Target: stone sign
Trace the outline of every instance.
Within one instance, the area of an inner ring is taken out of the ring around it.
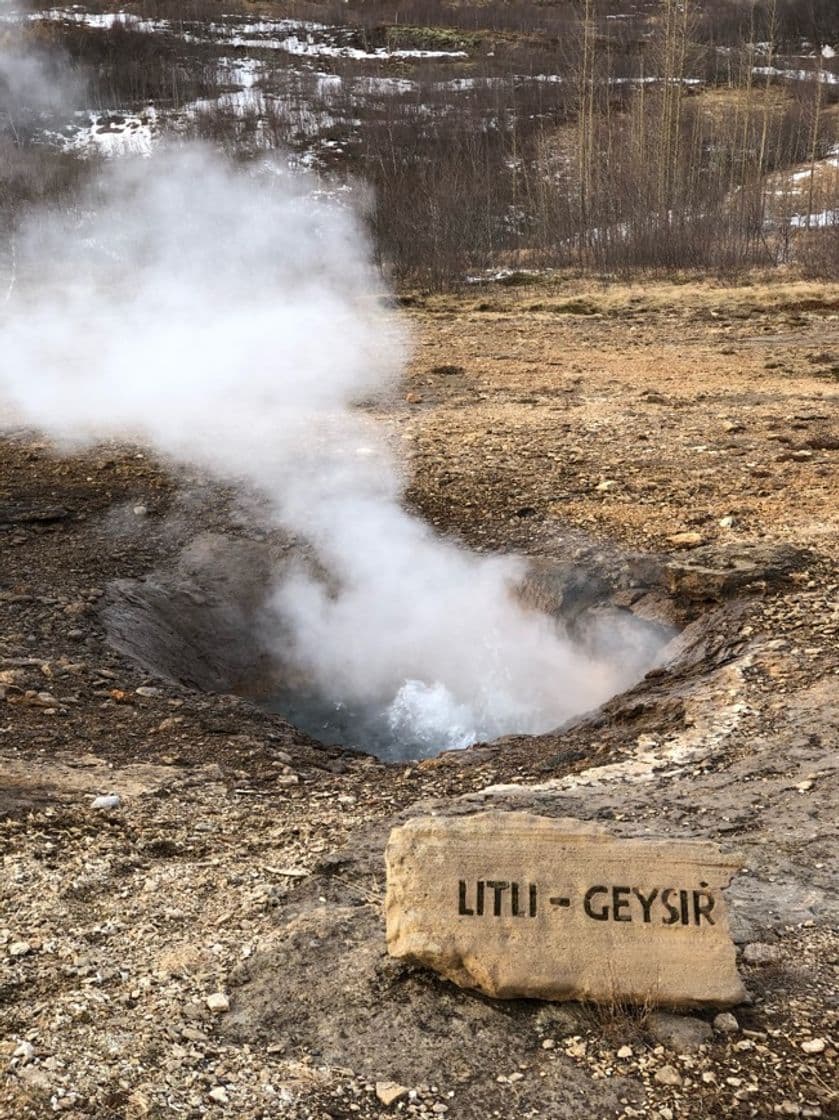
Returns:
[[[734,1005],[746,996],[736,966],[722,890],[742,863],[711,843],[675,840],[619,839],[593,823],[512,812],[488,812],[462,817],[421,817],[392,830],[387,848],[387,942],[390,955],[426,964],[457,984],[497,997],[526,997],[556,1000],[628,1001],[671,1006]]]

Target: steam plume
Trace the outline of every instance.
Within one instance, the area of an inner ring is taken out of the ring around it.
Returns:
[[[404,365],[406,340],[396,321],[371,298],[378,285],[359,223],[346,209],[314,197],[299,176],[238,172],[202,148],[180,148],[144,161],[117,162],[104,168],[94,196],[80,212],[39,214],[18,234],[21,278],[11,303],[0,310],[0,390],[33,424],[57,437],[94,441],[105,437],[143,441],[166,457],[192,463],[264,494],[274,520],[308,541],[330,578],[328,587],[300,568],[277,588],[271,608],[284,661],[294,664],[330,702],[366,706],[422,752],[516,731],[540,732],[599,702],[626,683],[626,672],[583,654],[543,616],[524,609],[510,593],[523,572],[517,559],[477,556],[441,538],[403,508],[399,464],[371,421],[355,406],[392,390]]]
[[[16,24],[3,22],[3,3],[0,1],[0,127],[10,123],[14,128],[23,117],[31,113],[39,114],[66,109],[81,92],[82,83],[70,68],[62,52],[36,43]]]

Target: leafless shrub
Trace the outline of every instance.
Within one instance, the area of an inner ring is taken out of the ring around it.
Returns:
[[[701,5],[652,0],[627,20],[620,0],[490,0],[455,5],[445,0],[297,0],[283,9],[283,17],[314,19],[342,29],[343,41],[370,50],[385,46],[451,49],[467,43],[469,61],[324,58],[329,80],[277,50],[224,46],[234,60],[244,52],[258,56],[262,84],[247,97],[224,96],[216,45],[175,33],[246,12],[248,22],[264,18],[243,0],[139,0],[132,12],[171,23],[152,32],[118,22],[108,29],[65,22],[46,28],[91,77],[90,98],[101,107],[151,100],[189,109],[178,128],[240,156],[278,146],[296,149],[328,175],[361,180],[373,187],[370,220],[381,264],[400,282],[440,288],[459,283],[466,274],[494,267],[570,267],[609,274],[704,269],[724,274],[801,259],[802,247],[822,275],[839,272],[829,230],[807,231],[808,215],[838,209],[837,180],[815,173],[837,141],[839,85],[832,84],[820,46],[839,36],[836,0],[709,0]]]

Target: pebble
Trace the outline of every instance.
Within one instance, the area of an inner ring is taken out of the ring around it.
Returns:
[[[111,810],[117,808],[121,805],[121,799],[119,795],[112,793],[111,794],[98,796],[91,802],[91,808],[98,810]]]
[[[212,1011],[218,1013],[226,1012],[230,1005],[228,996],[222,992],[214,992],[206,998],[206,1005]]]
[[[745,946],[743,952],[743,959],[747,964],[763,965],[777,962],[780,958],[780,951],[777,946],[759,942],[752,942]]]
[[[617,1054],[617,1058],[627,1059],[633,1056],[633,1051],[631,1047],[626,1044],[618,1049]]]
[[[386,1108],[395,1102],[408,1095],[409,1089],[396,1082],[390,1081],[378,1081],[375,1085],[375,1092],[378,1099]]]
[[[658,1070],[654,1076],[654,1080],[663,1085],[676,1087],[682,1085],[682,1077],[674,1067],[670,1065],[665,1065]]]
[[[21,1041],[13,1052],[13,1057],[20,1059],[23,1064],[31,1062],[35,1055],[35,1049],[31,1042],[24,1040]]]
[[[694,1017],[677,1015],[660,1012],[654,1012],[648,1016],[647,1029],[655,1039],[678,1053],[687,1053],[696,1051],[712,1037],[712,1028],[704,1021]]]
[[[714,1017],[713,1024],[713,1028],[717,1033],[726,1034],[736,1033],[739,1029],[739,1023],[735,1016],[729,1012],[721,1012]]]
[[[801,1043],[801,1050],[808,1054],[821,1054],[826,1048],[826,1041],[822,1038],[815,1038],[806,1040]]]
[[[15,941],[9,947],[9,955],[13,957],[21,957],[31,952],[31,945],[25,941]]]
[[[158,697],[162,695],[162,690],[152,686],[142,686],[135,689],[135,694],[142,697]]]
[[[612,479],[608,479],[601,482],[596,486],[596,490],[600,492],[607,492],[615,489],[618,485],[617,480]]]
[[[695,531],[686,531],[671,535],[666,539],[673,547],[687,549],[697,547],[705,542],[701,534]]]
[[[555,1049],[556,1045],[556,1041],[551,1038],[547,1038],[542,1041],[542,1049],[547,1051]]]
[[[230,1101],[226,1089],[222,1086],[217,1086],[209,1091],[209,1097],[214,1101],[221,1104],[226,1104]]]

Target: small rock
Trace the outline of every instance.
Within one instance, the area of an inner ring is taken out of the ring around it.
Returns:
[[[214,1101],[220,1104],[226,1104],[230,1101],[226,1089],[222,1086],[217,1086],[210,1090],[208,1096]]]
[[[665,1065],[658,1070],[654,1076],[654,1080],[659,1083],[668,1086],[676,1087],[682,1085],[682,1080],[681,1076],[673,1066]]]
[[[806,1040],[801,1043],[801,1050],[808,1054],[818,1054],[823,1053],[826,1048],[826,1041],[822,1038],[814,1038]]]
[[[670,535],[667,539],[670,544],[675,548],[686,549],[694,548],[703,544],[703,538],[701,534],[695,531],[686,531]]]
[[[30,705],[40,707],[54,707],[58,706],[58,700],[50,693],[45,691],[41,691],[34,694],[29,700]]]
[[[723,1034],[729,1034],[736,1033],[739,1029],[739,1023],[735,1016],[729,1012],[721,1012],[714,1017],[713,1024],[713,1029],[717,1032]]]
[[[718,523],[720,527],[725,529],[729,529],[733,527],[735,523],[735,519],[732,515],[728,515],[719,519]]]
[[[408,1088],[392,1081],[377,1081],[375,1087],[376,1095],[379,1101],[386,1107],[387,1107],[404,1097],[410,1092]]]
[[[13,1057],[20,1059],[21,1064],[26,1064],[34,1059],[35,1053],[35,1049],[31,1042],[25,1040],[21,1041],[13,1052]]]
[[[147,506],[140,504],[133,506],[133,512],[135,516],[142,517],[146,516],[148,512]]]
[[[617,480],[611,479],[601,481],[596,487],[596,490],[600,492],[607,492],[615,489],[618,485]]]
[[[112,810],[121,806],[121,799],[119,795],[113,793],[106,795],[101,795],[96,797],[91,804],[91,809],[102,810]]]
[[[623,1059],[627,1059],[633,1057],[633,1051],[631,1047],[626,1044],[618,1049],[617,1053],[617,1057]]]
[[[215,992],[207,997],[205,1002],[208,1008],[212,1011],[218,1013],[226,1012],[229,1008],[230,1004],[228,996],[222,992]]]
[[[752,942],[745,946],[743,952],[743,959],[745,963],[756,965],[765,965],[777,962],[780,958],[780,952],[777,946],[758,942]]]
[[[142,697],[158,697],[162,695],[162,690],[152,686],[142,686],[135,689],[135,694]]]
[[[10,944],[9,949],[9,955],[13,957],[21,957],[31,953],[31,945],[25,941],[17,941]]]
[[[712,1037],[712,1030],[709,1024],[699,1018],[670,1014],[663,1012],[653,1012],[648,1018],[647,1027],[651,1035],[670,1049],[680,1053],[689,1053],[697,1050]]]
[[[555,1049],[556,1045],[556,1041],[551,1038],[547,1038],[542,1041],[542,1049],[547,1051]]]

